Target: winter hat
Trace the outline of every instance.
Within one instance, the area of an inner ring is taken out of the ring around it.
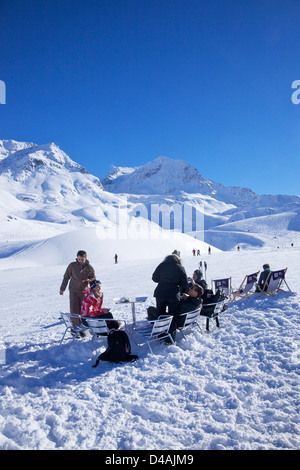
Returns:
[[[198,278],[198,280],[201,280],[203,275],[201,270],[199,269],[198,269],[194,271],[194,274],[196,274]]]
[[[270,269],[270,265],[268,264],[264,264],[263,267],[264,270],[269,269]]]
[[[98,285],[102,283],[98,280],[94,280],[90,282],[90,286],[92,289],[96,287]]]

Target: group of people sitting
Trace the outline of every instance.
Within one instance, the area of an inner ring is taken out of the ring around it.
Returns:
[[[173,253],[165,258],[157,267],[152,275],[152,279],[157,285],[154,294],[156,301],[156,306],[147,307],[147,318],[149,321],[157,319],[162,315],[171,315],[173,318],[170,329],[170,334],[175,341],[176,329],[181,326],[182,319],[179,315],[199,308],[203,302],[203,298],[208,286],[202,276],[202,272],[198,269],[194,271],[192,278],[188,278],[179,256]],[[70,263],[65,273],[60,290],[61,296],[70,280],[70,311],[82,317],[84,324],[88,325],[85,319],[87,317],[106,319],[111,319],[112,321],[108,323],[109,328],[118,328],[118,322],[114,319],[110,309],[103,307],[103,293],[101,290],[101,282],[96,279],[94,270],[87,260],[86,252],[81,251],[77,253],[77,257],[75,262]]]
[[[195,270],[192,277],[188,279],[185,268],[182,265],[181,259],[177,254],[173,253],[165,258],[157,267],[152,275],[152,279],[157,285],[154,291],[154,296],[156,300],[156,307],[152,306],[147,308],[147,316],[148,320],[153,320],[157,319],[161,316],[167,314],[173,316],[169,332],[174,342],[177,328],[181,327],[184,321],[182,314],[189,312],[201,307],[204,295],[208,287],[205,280],[202,277],[202,273],[199,269]],[[164,340],[167,343],[172,342],[168,338]]]

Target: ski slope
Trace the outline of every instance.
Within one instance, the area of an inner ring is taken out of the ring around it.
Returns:
[[[231,304],[220,318],[220,329],[212,328],[210,334],[204,333],[204,318],[201,324],[203,331],[189,332],[185,340],[178,335],[176,346],[154,345],[154,356],[144,346],[138,348],[133,344],[133,352],[139,355],[138,362],[120,365],[100,363],[96,369],[91,367],[99,353],[105,349],[105,343],[95,343],[87,338],[78,340],[71,346],[68,340],[59,346],[64,329],[58,319],[60,311],[68,311],[68,292],[59,297],[59,287],[66,266],[64,258],[61,262],[42,263],[40,251],[31,250],[31,261],[26,250],[16,256],[1,259],[0,266],[2,290],[5,300],[1,307],[0,382],[0,449],[25,450],[107,449],[112,450],[260,450],[299,449],[299,324],[300,290],[299,267],[300,243],[292,247],[287,242],[285,246],[272,246],[248,250],[223,252],[214,250],[210,256],[203,252],[201,258],[192,256],[191,251],[184,252],[182,260],[189,276],[201,260],[208,263],[207,279],[232,276],[233,286],[237,288],[245,275],[261,268],[263,263],[269,262],[274,270],[288,267],[287,280],[292,292],[281,293],[274,297],[238,301]],[[134,245],[127,246],[127,259],[124,252],[119,252],[119,265],[109,258],[103,260],[97,255],[100,246],[90,245],[88,257],[102,283],[105,306],[110,307],[116,318],[132,322],[130,306],[113,304],[116,296],[148,296],[147,302],[136,306],[138,320],[144,320],[146,306],[154,304],[152,272],[165,255],[156,252],[156,246],[147,241],[147,250],[152,256],[134,257]],[[171,243],[163,248],[166,255],[178,246]],[[71,262],[75,255],[68,252]]]
[[[299,309],[300,302],[299,259],[300,250],[299,196],[257,195],[247,188],[225,187],[202,177],[197,170],[184,162],[161,157],[139,168],[114,169],[102,182],[69,157],[53,143],[39,146],[32,142],[0,141],[0,247],[0,275],[3,299],[0,311],[0,449],[23,450],[104,450],[261,450],[299,449]],[[245,275],[257,271],[267,261],[274,270],[288,267],[287,278],[291,291],[272,297],[245,300],[230,304],[220,319],[221,326],[206,333],[202,322],[203,331],[190,332],[185,339],[177,336],[176,346],[155,345],[153,357],[145,347],[138,348],[132,341],[133,353],[140,355],[137,363],[120,365],[100,363],[96,369],[91,367],[99,353],[105,349],[105,340],[97,344],[88,338],[59,345],[64,331],[58,312],[68,311],[68,292],[59,297],[59,287],[66,267],[80,249],[86,250],[104,292],[104,306],[110,307],[115,317],[126,321],[130,330],[132,318],[129,305],[116,305],[113,299],[122,296],[147,296],[147,302],[136,306],[138,320],[145,320],[147,306],[154,304],[152,274],[158,263],[175,249],[179,250],[188,275],[192,275],[201,260],[208,263],[207,280],[231,276],[234,288],[238,288]],[[148,207],[158,205],[167,213],[176,203],[197,209],[203,216],[202,233],[167,232],[147,216]],[[200,249],[201,257],[192,257],[193,248]],[[143,206],[145,216],[136,216]],[[119,264],[114,264],[115,252],[119,258]],[[208,246],[212,246],[212,254],[208,255]]]

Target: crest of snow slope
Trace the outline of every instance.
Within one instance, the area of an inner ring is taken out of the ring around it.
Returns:
[[[161,229],[157,224],[153,224],[144,219],[131,219],[125,226],[110,224],[107,231],[102,227],[88,227],[57,235],[44,240],[37,241],[26,245],[18,252],[15,248],[15,243],[11,248],[8,240],[6,249],[12,256],[0,260],[0,269],[5,269],[13,264],[14,267],[67,265],[71,260],[75,259],[77,251],[81,249],[86,251],[92,263],[111,263],[116,252],[121,263],[135,260],[141,262],[158,257],[163,258],[176,249],[183,255],[188,255],[199,248],[201,253],[207,253],[208,245],[185,234],[177,232],[172,232]],[[213,247],[213,253],[221,250]]]
[[[280,248],[288,246],[296,242],[300,241],[300,208],[294,210],[256,217],[247,218],[225,224],[207,231],[205,237],[206,242],[218,247],[222,247],[223,250],[228,250],[239,245],[241,247],[259,247],[266,246],[276,248]]]

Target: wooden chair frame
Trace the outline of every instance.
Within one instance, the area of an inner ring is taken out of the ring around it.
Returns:
[[[244,297],[250,298],[248,297],[256,292],[251,289],[256,286],[257,281],[260,271],[257,272],[249,275],[245,276],[238,290],[236,291],[232,291],[232,301],[234,301],[238,298],[246,298]]]
[[[274,271],[270,271],[266,280],[262,288],[260,288],[257,283],[257,287],[260,294],[273,296],[273,298],[278,291],[287,292],[291,290],[288,285],[285,278],[286,273],[288,268],[284,269]],[[281,287],[283,283],[285,284],[288,290],[286,290]]]

